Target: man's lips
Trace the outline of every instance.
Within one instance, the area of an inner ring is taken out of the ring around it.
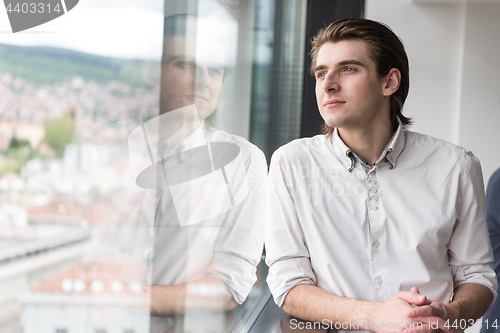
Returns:
[[[208,102],[209,100],[210,99],[206,96],[202,94],[192,94],[190,95],[186,95],[186,98],[190,99],[188,100],[192,100],[196,101],[196,100],[200,101],[204,101]]]
[[[331,100],[327,100],[324,104],[325,107],[335,107],[337,106],[345,103],[345,101],[343,101],[335,99],[329,99]]]

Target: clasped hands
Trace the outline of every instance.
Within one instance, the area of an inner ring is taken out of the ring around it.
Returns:
[[[432,333],[436,332],[457,333],[461,332],[460,328],[453,328],[452,323],[456,320],[460,320],[458,304],[452,303],[444,304],[438,301],[429,299],[425,296],[420,294],[418,288],[414,287],[408,292],[400,292],[386,302],[376,303],[369,317],[368,322],[372,324],[365,328],[380,333],[397,332],[408,333]]]

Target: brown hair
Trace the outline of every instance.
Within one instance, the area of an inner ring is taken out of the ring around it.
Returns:
[[[411,119],[402,115],[402,108],[408,94],[409,88],[409,68],[408,59],[403,45],[401,41],[387,25],[366,19],[356,18],[337,20],[319,31],[317,35],[311,40],[312,48],[310,53],[312,61],[310,71],[314,76],[314,70],[318,53],[323,44],[330,42],[337,42],[347,40],[362,40],[368,43],[371,53],[371,57],[375,62],[377,67],[377,71],[380,76],[384,76],[388,74],[391,68],[395,68],[399,70],[401,74],[401,80],[399,88],[391,97],[391,117],[393,128],[396,129],[398,125],[398,117],[404,127],[411,125]],[[333,129],[325,123],[321,131],[328,136],[332,135]]]

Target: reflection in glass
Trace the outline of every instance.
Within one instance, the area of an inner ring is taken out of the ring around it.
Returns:
[[[263,208],[259,202],[266,169],[264,155],[245,140],[249,135],[254,2],[226,0],[186,1],[166,0],[164,9],[169,15],[185,19],[184,31],[177,31],[178,22],[167,20],[163,34],[164,16],[163,1],[142,2],[134,1],[81,2],[70,14],[89,13],[97,27],[110,27],[97,33],[86,26],[81,27],[79,36],[89,36],[91,46],[85,49],[83,40],[78,39],[78,51],[65,39],[63,21],[54,34],[17,34],[16,38],[36,37],[63,48],[0,45],[0,332],[147,332],[156,330],[232,332],[251,318],[266,291],[263,278],[252,288],[256,279],[267,275],[262,267],[255,268],[261,259]],[[126,26],[132,25],[131,16],[140,28],[137,33],[147,42],[138,42]],[[139,60],[130,58],[150,53]],[[105,41],[112,47],[98,47]],[[144,50],[149,41],[153,50]],[[104,49],[115,51],[110,56]]]
[[[244,302],[257,279],[256,267],[260,261],[263,245],[263,194],[267,163],[262,152],[240,136],[215,129],[216,111],[224,81],[230,71],[232,59],[235,55],[230,43],[234,31],[221,29],[225,24],[214,24],[213,17],[179,14],[165,17],[164,50],[162,64],[160,103],[160,115],[141,124],[129,135],[129,151],[137,185],[152,191],[151,201],[143,204],[144,215],[149,217],[148,223],[154,240],[151,255],[151,332],[164,332],[173,326],[176,331],[219,332],[225,327],[229,310]]]

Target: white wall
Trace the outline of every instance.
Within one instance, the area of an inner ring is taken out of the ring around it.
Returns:
[[[461,108],[459,130],[459,145],[466,147],[473,151],[482,163],[484,176],[487,180],[500,165],[500,34],[500,3],[468,3],[467,8],[467,13],[463,75],[461,94]]]
[[[413,117],[415,123],[411,129],[415,131],[428,134],[460,145],[472,151],[481,160],[485,182],[500,165],[500,96],[496,91],[500,86],[500,67],[497,62],[500,57],[500,44],[497,39],[500,34],[500,2],[475,2],[454,1],[366,0],[365,17],[388,24],[403,41],[410,61],[410,92],[403,112]]]

